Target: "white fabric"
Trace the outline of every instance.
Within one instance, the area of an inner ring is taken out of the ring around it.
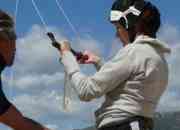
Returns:
[[[137,16],[138,16],[142,13],[140,11],[133,6],[129,6],[131,7],[126,11],[124,12],[127,14],[132,13]]]
[[[131,129],[132,130],[140,130],[140,126],[138,121],[133,121],[135,122],[130,123]]]
[[[70,97],[71,93],[67,91],[70,89],[70,81],[68,76],[66,72],[65,71],[64,82],[64,92],[63,103],[63,107],[65,111],[68,111],[69,110],[68,106],[69,107],[71,101]]]
[[[124,16],[123,12],[116,10],[114,10],[109,13],[111,13],[110,16],[110,21],[116,21],[120,20],[120,18],[124,17]]]

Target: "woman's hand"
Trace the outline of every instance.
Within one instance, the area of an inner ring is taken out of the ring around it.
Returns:
[[[83,58],[78,60],[79,63],[82,64],[96,64],[100,61],[100,57],[99,57],[93,53],[89,51],[85,51],[83,54],[83,56],[87,57],[89,58]]]
[[[101,61],[100,57],[95,54],[91,52],[86,50],[84,53],[81,54],[83,55],[82,58],[79,59],[78,56],[75,55],[78,61],[78,63],[83,64],[96,64]],[[64,41],[61,43],[61,47],[60,52],[62,56],[63,54],[63,53],[67,51],[71,51],[70,43],[68,41]]]
[[[62,54],[66,51],[71,51],[71,49],[69,41],[63,41],[62,43],[61,41],[60,47],[61,45],[60,50],[61,55],[64,55]]]

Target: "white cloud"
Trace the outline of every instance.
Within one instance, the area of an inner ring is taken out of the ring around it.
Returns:
[[[56,129],[71,129],[74,127],[79,127],[79,124],[83,124],[80,126],[84,127],[90,123],[94,122],[93,116],[93,112],[97,105],[98,105],[97,101],[93,102],[88,105],[77,100],[77,96],[75,96],[75,93],[71,93],[70,100],[69,109],[68,113],[64,111],[62,106],[63,102],[63,93],[64,77],[63,66],[58,62],[59,54],[57,50],[51,46],[50,41],[44,32],[44,29],[37,25],[34,25],[32,28],[25,36],[18,39],[17,44],[17,55],[13,70],[7,70],[3,77],[3,82],[8,90],[13,89],[13,95],[9,94],[14,104],[27,116],[37,120],[50,127]],[[74,49],[80,50],[84,50],[88,49],[98,54],[100,54],[98,41],[89,36],[78,39],[74,39],[72,45]],[[58,40],[66,39],[63,35],[54,28],[50,28],[55,33]],[[9,71],[13,71],[14,74],[13,79],[10,75]],[[70,125],[66,125],[70,122],[77,122]],[[86,67],[83,67],[84,70],[87,70]]]
[[[164,112],[179,111],[180,109],[180,104],[179,99],[180,99],[179,95],[176,94],[179,92],[170,91],[170,90],[166,92],[165,95],[164,94],[161,100],[161,102],[157,109],[158,111],[163,112]]]
[[[58,59],[59,58],[58,51],[57,51],[51,46],[50,41],[46,38],[48,38],[44,32],[44,30],[40,27],[38,25],[34,25],[29,33],[27,33],[25,37],[21,38],[17,41],[17,56],[15,66],[16,72],[21,74],[28,74],[26,73],[33,74],[38,74],[46,72],[47,74],[51,74],[57,71],[58,70],[60,70],[60,65]],[[58,38],[62,39],[66,39],[64,37],[59,34],[61,33],[57,33]]]
[[[61,106],[62,104],[62,95],[60,96],[57,91],[52,91],[48,93],[46,92],[40,93],[39,95],[31,96],[33,95],[23,94],[18,96],[14,98],[14,103],[26,114],[24,115],[30,116],[35,118],[39,118],[46,115],[50,113],[53,114],[50,116],[56,115],[56,113],[64,112]]]
[[[168,25],[164,25],[159,35],[160,35],[160,38],[168,43],[172,50],[172,52],[170,56],[168,56],[168,61],[170,70],[169,71],[169,83],[167,91],[166,91],[161,100],[160,104],[158,108],[159,111],[175,111],[180,110],[180,104],[179,99],[180,101],[180,94],[179,96],[180,90],[180,86],[179,88],[180,82],[179,78],[180,76],[180,68],[179,70],[180,62],[179,56],[180,54],[180,40],[179,35],[180,37],[180,32],[176,26]]]
[[[172,45],[177,45],[180,41],[179,35],[180,33],[178,27],[173,25],[168,24],[164,24],[166,25],[163,25],[160,31],[159,35],[160,39],[162,39],[168,43],[169,45],[174,46]]]
[[[110,51],[109,58],[110,58],[116,55],[116,54],[119,50],[120,49],[122,48],[122,44],[120,40],[117,38],[115,38],[112,43],[111,50]]]

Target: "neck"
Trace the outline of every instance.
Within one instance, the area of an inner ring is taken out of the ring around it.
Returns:
[[[123,43],[123,47],[127,46],[129,43],[125,42],[127,43]]]

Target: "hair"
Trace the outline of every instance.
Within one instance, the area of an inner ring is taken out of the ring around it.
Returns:
[[[138,19],[137,24],[137,31],[141,31],[138,33],[143,33],[155,38],[156,37],[156,33],[157,33],[160,27],[161,23],[160,13],[158,9],[153,5],[149,2],[148,1],[144,8]]]
[[[14,26],[13,18],[7,13],[4,11],[0,10],[0,27],[10,27]]]
[[[14,22],[12,17],[7,13],[1,10],[0,11],[0,39],[7,39],[8,38],[6,34],[8,33],[9,29],[13,28],[14,26]]]

